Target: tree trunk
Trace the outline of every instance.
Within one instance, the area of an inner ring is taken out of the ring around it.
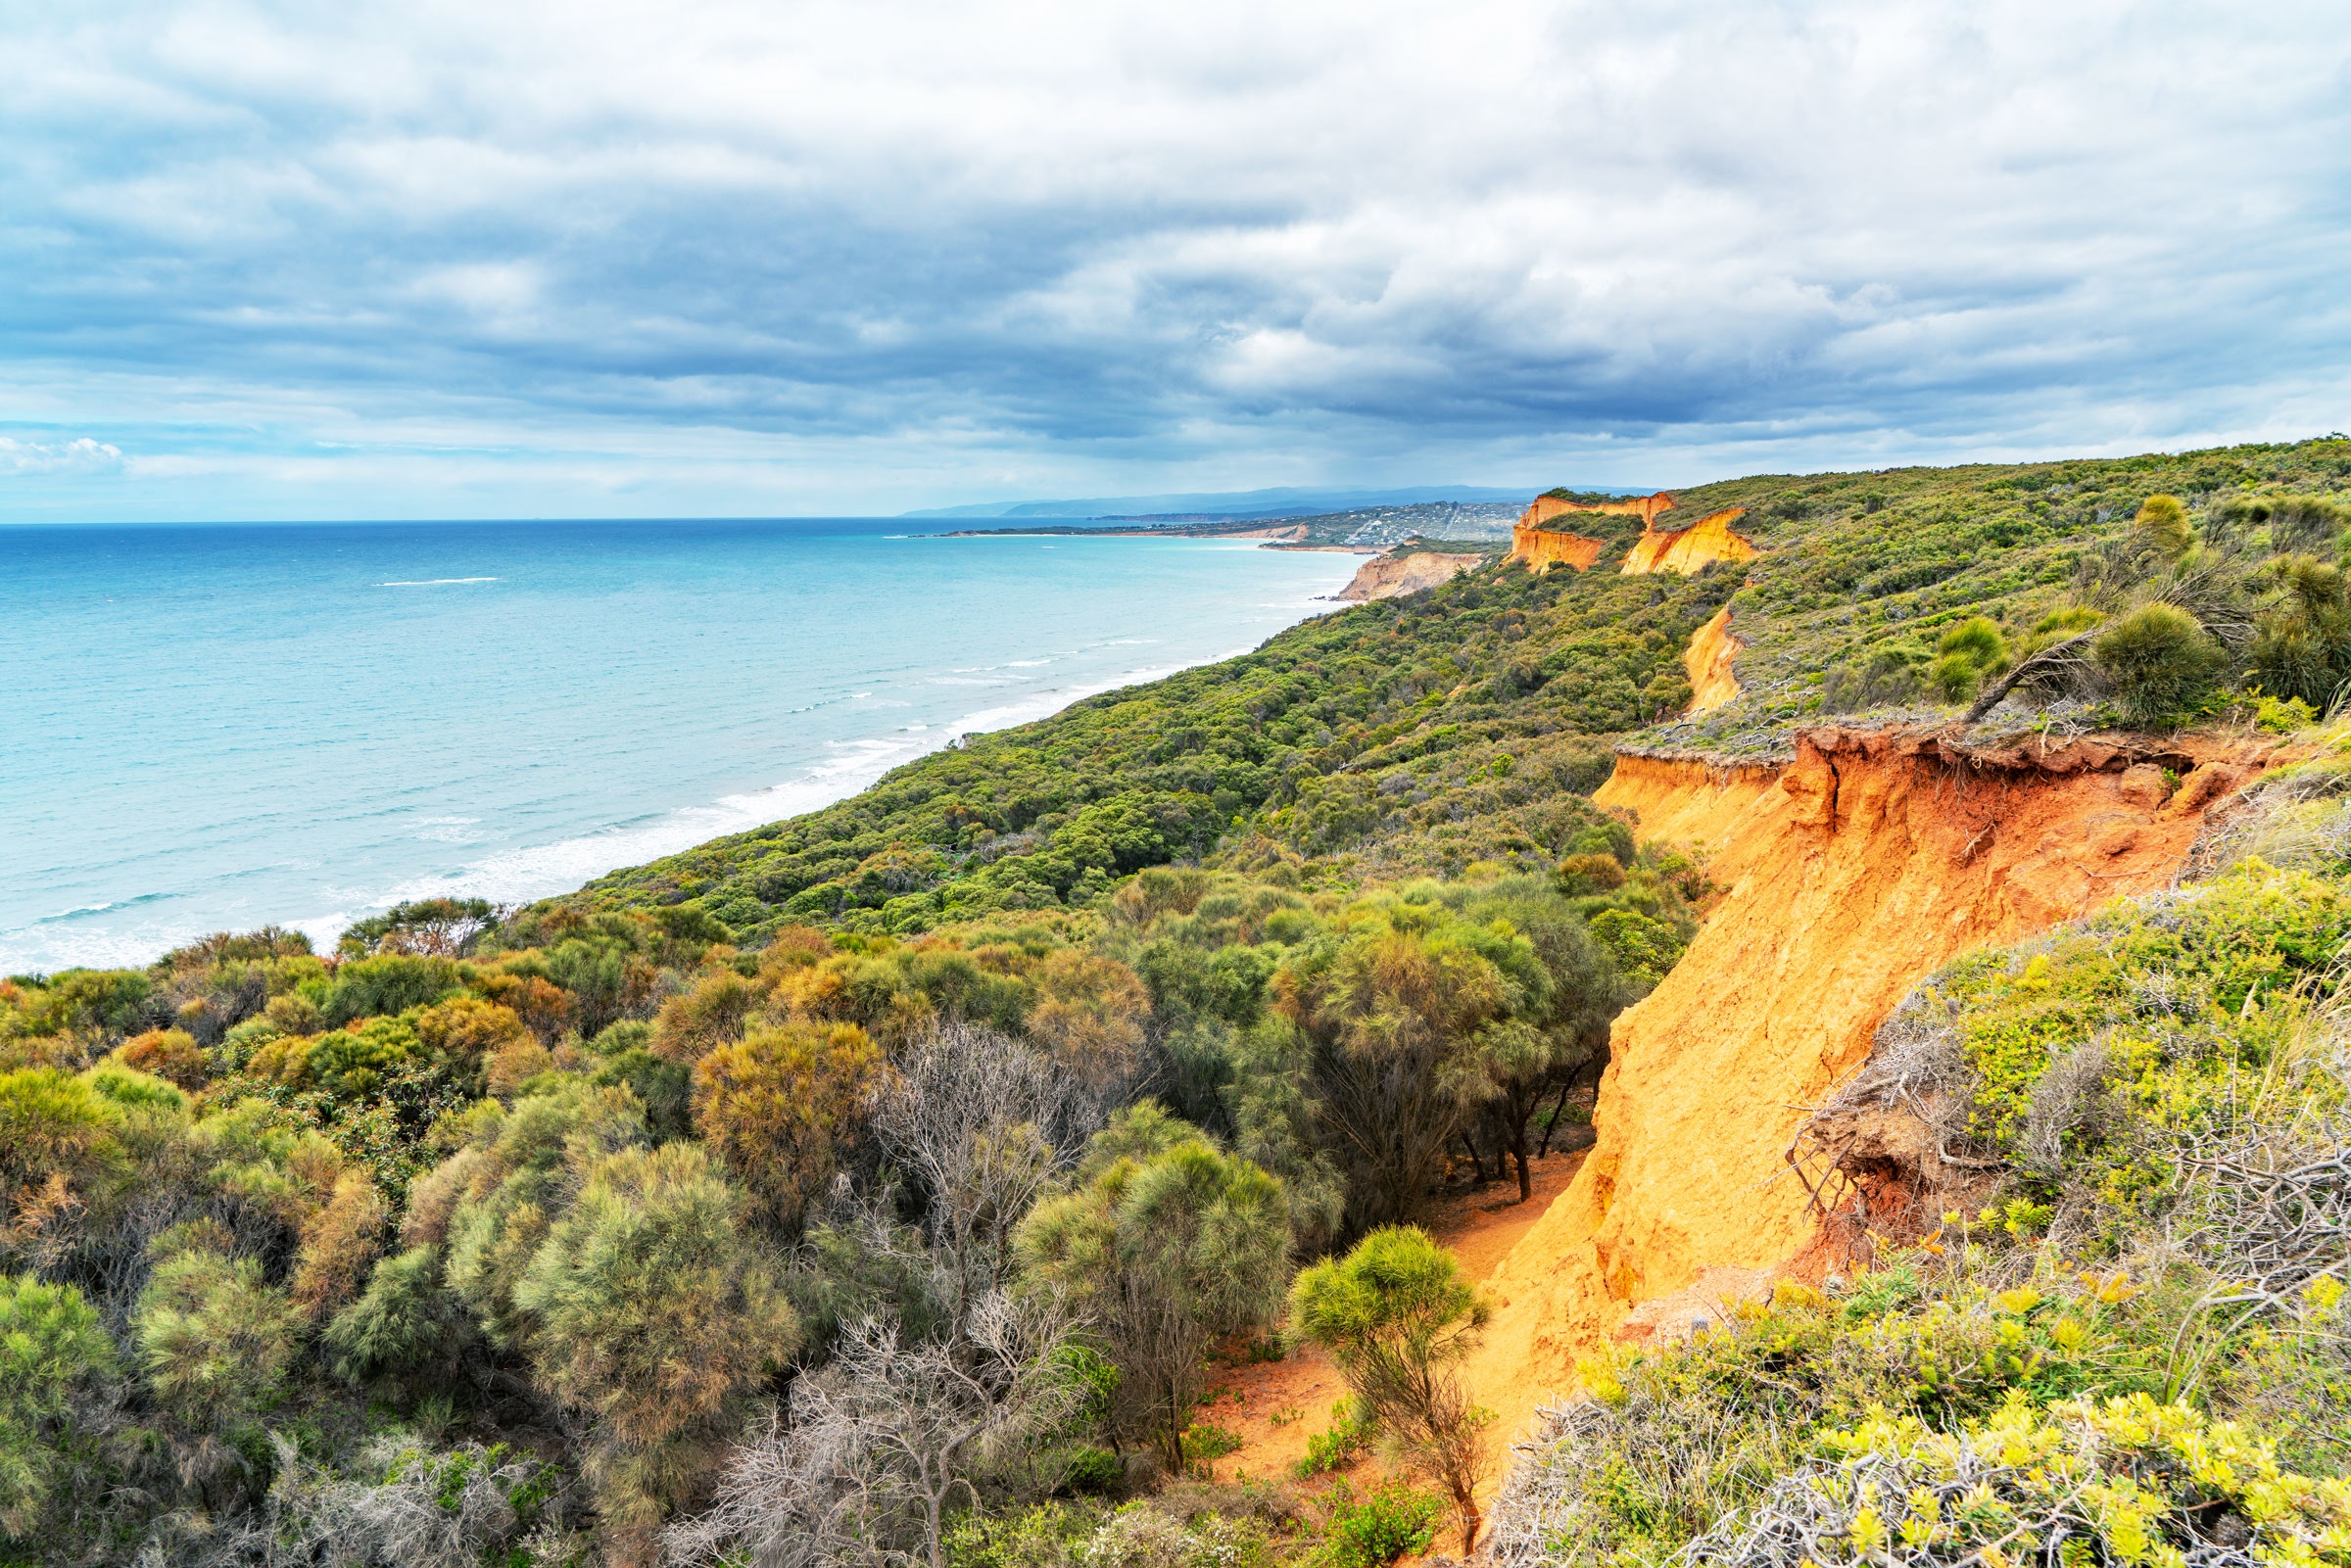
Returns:
[[[1464,1128],[1461,1135],[1472,1161],[1476,1181],[1479,1186],[1484,1185],[1487,1180],[1481,1158],[1470,1130]]]
[[[1462,1554],[1464,1560],[1472,1556],[1477,1536],[1482,1523],[1482,1514],[1476,1506],[1473,1493],[1468,1498],[1457,1498],[1457,1510],[1462,1532]]]
[[[1540,1157],[1547,1158],[1549,1144],[1562,1113],[1565,1101],[1572,1089],[1575,1073],[1571,1071],[1561,1086],[1558,1100],[1545,1126],[1540,1148]]]
[[[1513,1122],[1511,1152],[1515,1160],[1519,1193],[1518,1202],[1523,1203],[1531,1199],[1532,1191],[1524,1120]]]
[[[2027,677],[2076,661],[2072,651],[2098,634],[2093,630],[2081,633],[2050,645],[2016,665],[2004,678],[1984,690],[1968,709],[1963,722],[1970,724],[1980,721]]]

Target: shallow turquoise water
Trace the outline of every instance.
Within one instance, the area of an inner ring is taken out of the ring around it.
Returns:
[[[569,889],[595,875],[834,800],[950,736],[1040,717],[1079,696],[1245,649],[1327,604],[1357,558],[1180,539],[946,539],[908,534],[904,521],[791,521],[0,528],[0,684],[8,726],[0,750],[0,974],[144,961],[197,934],[277,921],[322,936],[396,900],[452,891],[515,901]]]

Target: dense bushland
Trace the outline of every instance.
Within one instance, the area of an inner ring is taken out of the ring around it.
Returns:
[[[940,1561],[968,1510],[1076,1490],[1118,1494],[1191,1465],[1204,1354],[1224,1338],[1273,1329],[1294,1263],[1378,1220],[1411,1217],[1464,1161],[1498,1176],[1570,1081],[1599,1068],[1607,1022],[1692,931],[1675,875],[1604,829],[1565,872],[1316,895],[1226,871],[1150,868],[1088,912],[1006,917],[913,938],[784,927],[749,953],[698,911],[535,911],[497,926],[472,905],[412,905],[355,929],[333,956],[278,929],[205,941],[141,971],[71,972],[0,984],[0,1338],[16,1370],[0,1420],[0,1532],[47,1560],[350,1561],[719,1557],[784,1540]]]

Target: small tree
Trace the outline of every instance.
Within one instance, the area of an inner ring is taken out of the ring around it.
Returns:
[[[1474,1496],[1483,1456],[1482,1433],[1493,1414],[1472,1404],[1456,1369],[1476,1342],[1491,1310],[1462,1276],[1456,1259],[1418,1227],[1391,1227],[1371,1232],[1344,1259],[1326,1260],[1300,1273],[1291,1290],[1291,1311],[1297,1329],[1329,1351],[1374,1426],[1433,1474],[1452,1498],[1465,1555],[1473,1548],[1481,1519]]]
[[[1321,1131],[1347,1166],[1349,1222],[1358,1226],[1409,1218],[1443,1171],[1449,1145],[1491,1092],[1483,1031],[1511,1012],[1519,987],[1491,957],[1532,961],[1531,951],[1511,952],[1515,941],[1455,920],[1447,909],[1388,900],[1369,900],[1349,914],[1355,929],[1291,961],[1274,976],[1275,1005],[1304,1032],[1311,1046],[1311,1072]]]
[[[696,1144],[674,1143],[655,1149],[626,1149],[596,1162],[569,1212],[551,1228],[513,1292],[514,1305],[532,1319],[531,1351],[541,1386],[596,1421],[588,1471],[605,1514],[626,1544],[649,1543],[649,1532],[691,1488],[701,1465],[697,1441],[715,1438],[747,1391],[797,1347],[797,1320],[781,1289],[778,1270],[741,1227],[744,1198]]]
[[[1248,1161],[1223,1153],[1203,1135],[1146,1101],[1115,1117],[1088,1156],[1081,1189],[1037,1205],[1015,1241],[1030,1281],[1065,1294],[1077,1309],[1086,1314],[1129,1389],[1146,1402],[1143,1416],[1172,1472],[1182,1468],[1182,1435],[1198,1394],[1203,1354],[1217,1337],[1269,1323],[1279,1307],[1291,1238],[1288,1210],[1278,1182]]]
[[[1563,1090],[1584,1069],[1606,1060],[1609,1022],[1637,994],[1605,945],[1595,939],[1586,923],[1557,899],[1531,893],[1504,892],[1468,898],[1463,905],[1463,915],[1490,927],[1499,919],[1529,944],[1541,970],[1542,983],[1520,983],[1513,1017],[1487,1027],[1482,1037],[1493,1093],[1484,1114],[1499,1132],[1502,1148],[1514,1160],[1521,1202],[1532,1197],[1529,1130],[1545,1100]]]
[[[774,1218],[787,1227],[797,1226],[805,1204],[832,1180],[839,1149],[854,1140],[864,1123],[869,1101],[886,1069],[880,1050],[857,1024],[794,1024],[756,1031],[739,1043],[719,1047],[701,1058],[694,1068],[695,1119],[705,1143],[757,1197]]]
[[[0,1275],[0,1536],[14,1539],[27,1534],[44,1507],[66,1459],[61,1435],[84,1394],[116,1370],[114,1350],[96,1311],[73,1287],[44,1284],[28,1275]]]
[[[888,1161],[919,1185],[928,1206],[923,1232],[949,1274],[950,1314],[959,1322],[974,1303],[1005,1282],[1010,1272],[1010,1234],[1034,1203],[1075,1165],[1102,1116],[1094,1100],[1042,1055],[994,1030],[949,1022],[936,1025],[914,1043],[875,1095],[871,1123]]]

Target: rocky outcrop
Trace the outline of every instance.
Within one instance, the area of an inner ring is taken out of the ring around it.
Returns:
[[[1750,540],[1730,530],[1729,524],[1744,514],[1745,508],[1732,508],[1711,513],[1684,530],[1660,532],[1647,529],[1629,551],[1622,569],[1625,574],[1639,575],[1667,571],[1690,574],[1716,560],[1750,560],[1759,552]]]
[[[1541,574],[1556,565],[1564,565],[1578,571],[1586,570],[1596,562],[1605,546],[1604,541],[1575,534],[1550,531],[1521,522],[1513,528],[1512,546],[1509,560],[1525,564],[1529,570]]]
[[[1476,554],[1456,554],[1423,551],[1398,556],[1386,556],[1364,563],[1349,584],[1332,597],[1347,601],[1380,600],[1436,587],[1474,567],[1487,557]]]
[[[1641,518],[1645,533],[1654,526],[1655,519],[1675,505],[1675,498],[1667,493],[1659,492],[1650,496],[1604,502],[1579,502],[1549,495],[1538,496],[1523,512],[1516,527],[1522,529],[1539,529],[1554,518],[1571,514],[1635,516]]]
[[[1759,552],[1753,544],[1728,526],[1745,513],[1742,507],[1710,513],[1686,529],[1659,531],[1655,522],[1677,504],[1672,494],[1660,492],[1647,497],[1611,502],[1575,502],[1548,495],[1535,498],[1513,528],[1511,558],[1539,573],[1555,565],[1566,565],[1580,571],[1590,569],[1607,547],[1606,541],[1547,527],[1554,519],[1577,515],[1619,515],[1640,517],[1644,531],[1630,548],[1621,570],[1635,576],[1668,570],[1688,575],[1716,560],[1749,560]]]
[[[2027,935],[2174,878],[2210,810],[2259,775],[2267,756],[2258,746],[2152,745],[2107,738],[1972,751],[1933,735],[1829,729],[1799,736],[1793,764],[1716,766],[1703,761],[1624,755],[1595,800],[1638,815],[1640,835],[1696,844],[1725,894],[1687,952],[1656,989],[1616,1021],[1595,1117],[1598,1141],[1573,1182],[1488,1280],[1497,1315],[1469,1371],[1472,1388],[1513,1430],[1573,1380],[1574,1359],[1619,1332],[1642,1304],[1721,1292],[1784,1268],[1813,1242],[1819,1221],[1786,1158],[1804,1108],[1867,1057],[1875,1028],[1913,983],[1964,950]]]
[[[1573,515],[1619,515],[1640,517],[1646,535],[1657,516],[1671,509],[1676,501],[1670,494],[1661,492],[1647,497],[1603,502],[1579,502],[1549,495],[1536,496],[1513,528],[1511,560],[1522,563],[1538,574],[1559,564],[1581,571],[1591,568],[1607,546],[1605,541],[1570,532],[1550,530],[1546,525],[1556,518]]]
[[[1742,689],[1735,674],[1734,660],[1745,644],[1731,632],[1732,610],[1728,604],[1697,631],[1685,652],[1684,663],[1694,694],[1686,713],[1693,715],[1719,707],[1737,697]]]

